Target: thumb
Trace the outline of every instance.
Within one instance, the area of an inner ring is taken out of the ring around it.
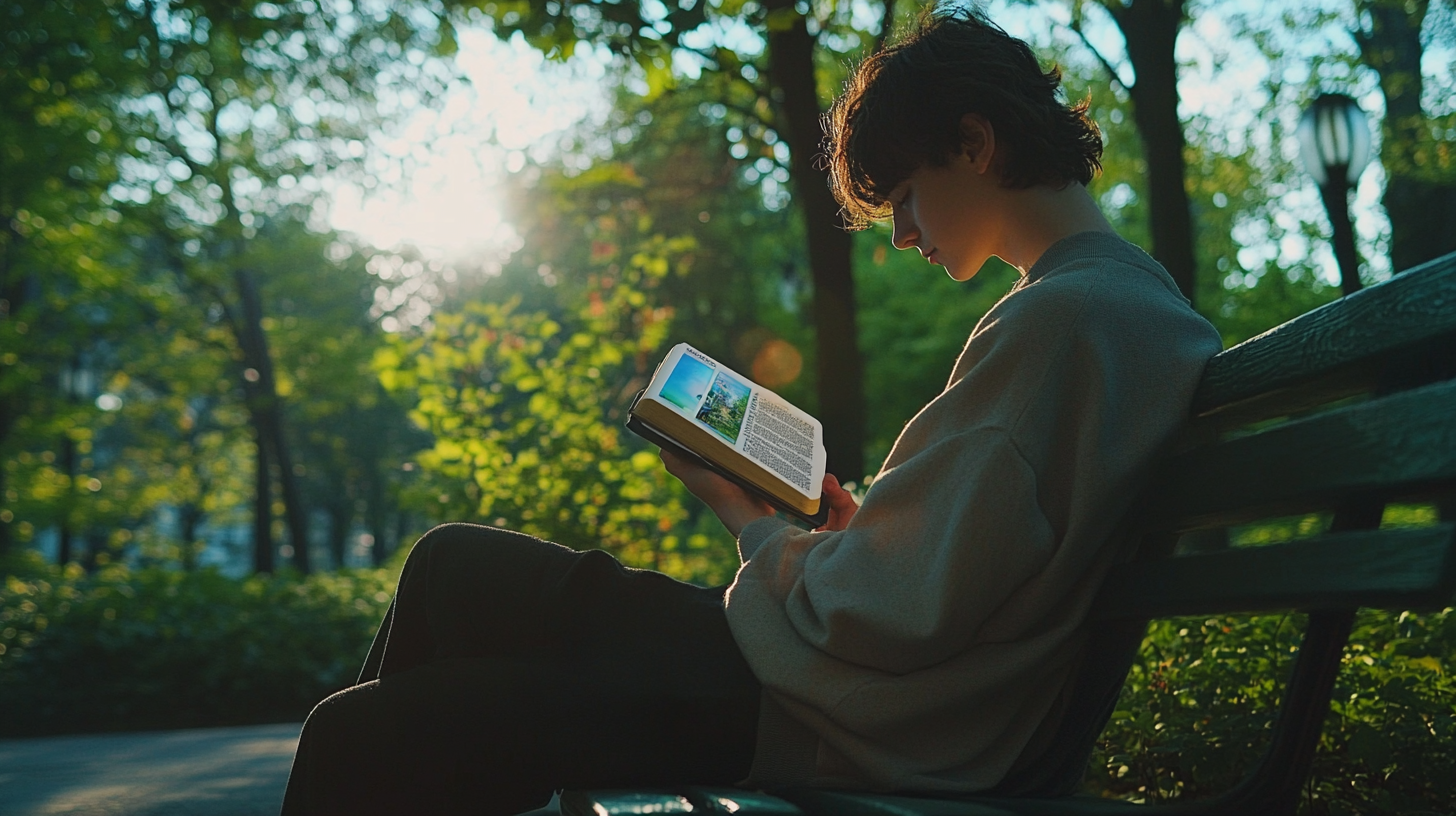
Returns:
[[[842,507],[848,502],[852,502],[852,497],[841,485],[838,479],[834,475],[826,473],[823,482],[823,491],[826,498],[832,507]]]

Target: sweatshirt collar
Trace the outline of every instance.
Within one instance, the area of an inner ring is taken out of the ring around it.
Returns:
[[[1085,231],[1065,237],[1051,245],[1026,273],[1022,285],[1030,284],[1047,273],[1075,259],[1125,252],[1130,245],[1122,238],[1114,233],[1102,231]]]

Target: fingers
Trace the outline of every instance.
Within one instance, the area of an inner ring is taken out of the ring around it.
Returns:
[[[831,508],[840,509],[857,508],[857,504],[852,495],[842,487],[838,479],[831,474],[825,473],[823,485],[823,493]]]
[[[665,448],[659,448],[659,456],[667,471],[672,475],[680,480],[685,480],[694,470],[705,470],[701,465]]]

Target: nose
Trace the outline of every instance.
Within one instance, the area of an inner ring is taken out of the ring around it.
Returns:
[[[895,248],[903,250],[915,247],[920,236],[919,230],[914,220],[905,208],[900,206],[895,206],[892,210],[892,244]]]

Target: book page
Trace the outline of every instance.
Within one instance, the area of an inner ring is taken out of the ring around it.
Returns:
[[[815,427],[797,416],[791,405],[777,398],[770,392],[759,390],[752,395],[743,433],[745,440],[741,451],[807,495],[815,493],[814,469]]]
[[[808,498],[819,499],[824,463],[820,424],[813,417],[686,344],[679,344],[667,355],[644,396],[666,404],[742,454],[767,469]]]

